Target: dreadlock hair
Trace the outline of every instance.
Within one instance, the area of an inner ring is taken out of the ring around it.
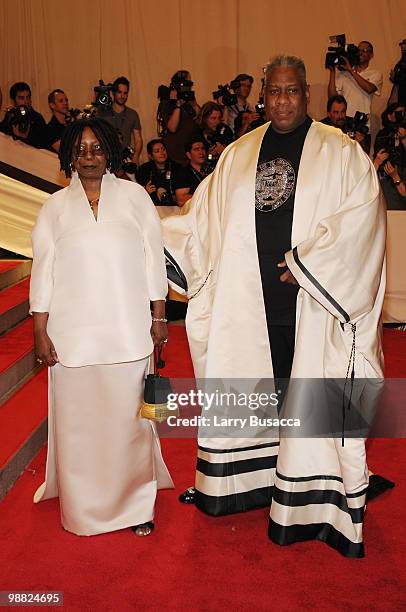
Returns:
[[[72,177],[72,157],[75,145],[80,144],[82,133],[85,128],[90,128],[98,139],[102,147],[106,157],[107,163],[107,167],[111,172],[115,172],[120,169],[122,162],[122,150],[116,130],[105,120],[97,118],[89,118],[75,121],[65,129],[62,137],[59,152],[60,168],[68,179]]]

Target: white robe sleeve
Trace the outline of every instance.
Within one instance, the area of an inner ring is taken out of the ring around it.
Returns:
[[[168,288],[167,283],[165,262],[163,240],[161,226],[159,216],[149,196],[145,192],[141,194],[137,193],[137,198],[143,198],[142,204],[143,206],[141,227],[143,238],[146,261],[146,274],[150,301],[165,300]]]
[[[33,262],[32,266],[30,286],[30,314],[33,312],[49,312],[53,288],[53,271],[55,251],[55,244],[51,212],[50,201],[47,199],[40,212],[33,230],[32,235]]]
[[[337,185],[337,189],[342,191],[341,204],[336,213],[320,221],[313,235],[296,246],[285,255],[287,265],[301,287],[326,308],[329,312],[343,323],[355,323],[372,310],[380,284],[384,261],[386,233],[386,219],[385,208],[381,199],[378,180],[374,167],[357,143],[344,136],[343,141],[342,168],[342,185]]]
[[[203,180],[198,187],[191,201],[187,205],[187,213],[168,217],[161,220],[163,230],[165,247],[172,260],[186,278],[187,286],[186,290],[170,280],[170,285],[178,292],[186,295],[190,299],[196,296],[203,288],[213,271],[213,266],[220,240],[220,224],[218,207],[214,205],[209,208],[209,197],[211,206],[213,202],[211,195],[217,188],[218,179],[215,172]]]

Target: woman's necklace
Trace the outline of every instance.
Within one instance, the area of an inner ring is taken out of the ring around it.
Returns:
[[[93,207],[98,204],[100,197],[99,195],[98,197],[92,200],[88,200],[91,210],[92,209],[93,211]]]

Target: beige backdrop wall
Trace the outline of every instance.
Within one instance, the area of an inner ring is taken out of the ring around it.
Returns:
[[[375,101],[373,108],[375,117],[382,112],[390,91],[389,72],[400,56],[398,43],[406,34],[406,0],[257,0],[95,0],[61,4],[52,0],[0,0],[0,85],[3,91],[3,105],[8,102],[8,89],[15,80],[25,80],[32,85],[34,106],[48,118],[47,95],[54,87],[66,89],[72,106],[81,107],[90,100],[93,87],[101,77],[107,82],[122,74],[131,80],[129,104],[140,112],[145,140],[155,135],[156,91],[158,84],[168,82],[172,73],[181,68],[189,69],[195,82],[198,101],[202,103],[211,97],[211,91],[240,72],[249,72],[257,78],[251,101],[257,96],[262,67],[273,54],[285,52],[301,55],[306,61],[312,95],[311,112],[315,118],[324,117],[328,74],[324,67],[324,57],[329,35],[346,32],[348,42],[358,43],[361,39],[371,40],[375,47],[373,65],[384,72],[384,86],[381,99]]]

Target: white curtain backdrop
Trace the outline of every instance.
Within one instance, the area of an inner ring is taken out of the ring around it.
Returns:
[[[375,53],[372,65],[384,73],[384,86],[381,98],[374,101],[373,112],[377,118],[385,107],[390,91],[389,72],[400,56],[398,42],[406,36],[406,1],[401,0],[264,0],[94,0],[87,2],[61,4],[52,0],[0,0],[0,38],[1,42],[0,85],[3,91],[3,106],[8,103],[8,89],[17,80],[27,81],[32,86],[34,106],[48,118],[47,94],[57,86],[67,92],[71,105],[80,108],[90,101],[93,87],[100,77],[107,82],[121,75],[127,76],[132,84],[128,104],[138,110],[142,122],[145,140],[155,136],[156,90],[159,83],[167,83],[176,70],[185,68],[191,71],[199,103],[207,101],[218,84],[229,81],[240,72],[251,73],[256,79],[251,101],[256,102],[262,66],[275,54],[285,52],[302,56],[308,68],[308,80],[311,85],[311,114],[316,118],[324,117],[327,94],[328,73],[324,68],[324,58],[330,34],[346,33],[348,42],[357,43],[364,38],[374,43]]]

